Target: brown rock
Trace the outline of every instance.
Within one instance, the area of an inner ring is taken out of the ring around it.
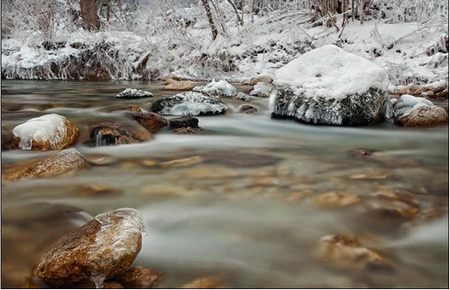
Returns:
[[[156,113],[150,112],[146,112],[148,113],[132,113],[131,115],[134,120],[135,120],[142,126],[152,133],[155,133],[168,125],[168,121],[161,115]]]
[[[126,124],[122,124],[110,122],[103,122],[91,127],[88,141],[86,143],[93,146],[117,145],[122,144],[129,144],[142,142],[151,138],[151,134],[147,130],[140,126],[133,126]]]
[[[13,148],[18,148],[24,150],[58,150],[66,148],[76,143],[79,136],[79,130],[74,123],[61,115],[53,114],[49,114],[41,117],[31,119],[17,126],[13,130],[13,137],[12,144]],[[38,132],[43,130],[43,126],[48,126],[57,119],[60,119],[63,124],[52,132],[47,132],[50,138],[41,141],[37,136],[41,134]],[[34,132],[29,131],[32,135],[29,140],[21,139],[21,136],[16,135],[24,126],[35,127]],[[33,124],[39,124],[37,126]],[[49,120],[51,117],[52,121]]]
[[[185,91],[192,90],[194,87],[198,85],[198,83],[192,81],[184,80],[175,80],[171,78],[168,79],[166,79],[166,81],[167,85],[162,89],[166,90],[183,91]]]
[[[257,112],[258,111],[256,107],[252,105],[248,104],[244,104],[240,106],[239,105],[238,111],[239,113],[252,114]]]
[[[12,139],[13,141],[13,136],[11,132],[11,131],[6,128],[2,127],[1,144],[1,149],[4,150],[8,150],[13,148]]]
[[[192,281],[182,286],[181,288],[185,288],[192,289],[196,288],[203,289],[208,289],[214,288],[212,289],[221,288],[227,288],[228,286],[222,282],[222,280],[216,277],[204,277]]]
[[[117,282],[112,281],[108,281],[104,283],[103,286],[104,289],[121,289],[125,288],[124,286]]]
[[[205,159],[200,156],[194,156],[186,158],[178,159],[177,159],[161,163],[160,165],[164,167],[183,167],[190,166],[203,162],[204,160]]]
[[[147,111],[141,107],[137,105],[128,105],[122,108],[123,111],[127,111],[133,113],[146,113]]]
[[[158,271],[148,268],[141,266],[135,266],[137,267],[132,267],[124,272],[113,279],[118,282],[126,288],[153,288],[160,283],[160,281],[164,278],[164,274]]]
[[[118,158],[110,155],[104,154],[86,154],[85,157],[86,161],[93,165],[100,166],[110,165],[118,162]]]
[[[88,285],[102,287],[104,280],[114,277],[128,269],[135,259],[141,248],[141,244],[143,225],[142,217],[136,209],[124,208],[106,212],[98,215],[92,220],[74,232],[64,236],[58,241],[45,253],[41,257],[38,264],[33,270],[33,274],[47,284],[54,287],[67,287],[77,285]]]
[[[377,252],[362,246],[356,238],[342,235],[329,235],[321,238],[316,254],[318,258],[324,261],[328,265],[335,268],[350,270],[360,270],[374,267],[387,266],[386,260]]]
[[[437,125],[448,124],[448,116],[447,112],[443,108],[436,106],[423,106],[416,108],[412,109],[410,112],[399,117],[394,119],[394,123],[404,127],[432,126]]]
[[[187,128],[185,127],[198,128],[200,127],[198,125],[199,121],[197,118],[191,116],[184,116],[180,117],[177,117],[169,120],[169,125],[170,129]]]
[[[9,169],[3,174],[3,178],[7,180],[16,180],[21,178],[30,177],[47,177],[54,176],[66,173],[75,170],[87,167],[88,165],[86,161],[76,149],[70,148],[72,149],[66,149],[62,151],[56,155],[40,161],[34,162],[30,164],[17,167],[13,167]]]
[[[187,127],[183,127],[185,128],[180,128],[174,129],[173,128],[172,133],[177,134],[197,134],[201,133],[202,129],[203,128],[197,128]]]
[[[325,193],[321,194],[314,199],[314,201],[318,206],[323,207],[341,207],[350,205],[358,203],[362,199],[360,199],[359,195],[350,193],[332,192],[327,192],[329,193]]]

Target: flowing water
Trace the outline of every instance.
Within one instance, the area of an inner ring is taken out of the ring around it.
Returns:
[[[229,287],[448,287],[448,127],[417,129],[400,128],[388,123],[372,127],[350,128],[305,125],[289,120],[272,120],[267,107],[267,100],[256,101],[259,112],[253,115],[239,114],[233,111],[242,102],[229,99],[231,110],[223,116],[199,117],[199,125],[205,129],[200,135],[176,135],[165,129],[155,134],[153,139],[139,144],[98,147],[91,147],[81,144],[74,146],[88,159],[102,154],[110,156],[107,164],[56,177],[2,182],[2,287],[21,287],[39,256],[55,240],[84,223],[92,216],[104,211],[121,207],[135,207],[143,213],[146,229],[142,249],[135,263],[162,271],[167,275],[159,287],[179,287],[197,278],[212,277]],[[126,121],[126,115],[113,110],[124,104],[137,104],[147,109],[154,100],[174,93],[161,90],[163,84],[143,82],[68,82],[46,81],[2,81],[2,126],[10,128],[30,118],[49,113],[61,114],[74,121],[83,133],[90,126],[101,120]],[[390,266],[385,268],[362,267],[356,262],[344,265],[332,257],[319,257],[317,253],[321,237],[327,235],[345,235],[358,238],[364,247],[377,251]],[[2,151],[2,168],[8,168],[19,162],[51,155],[55,152]],[[120,100],[113,98],[116,93],[129,86],[151,90],[156,97],[139,100]],[[371,156],[361,157],[353,153],[357,147],[377,150]],[[339,193],[344,199],[331,200],[322,197],[331,192]]]

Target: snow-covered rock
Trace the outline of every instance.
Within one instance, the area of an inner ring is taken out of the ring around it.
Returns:
[[[251,96],[259,97],[264,98],[268,98],[270,95],[273,89],[273,85],[269,83],[263,82],[258,82],[250,93]]]
[[[63,149],[77,142],[79,134],[79,130],[74,123],[63,116],[56,114],[48,114],[43,116],[31,119],[15,127],[12,132],[14,136],[13,139],[13,147],[22,149],[23,150],[56,150]]]
[[[209,94],[213,96],[224,97],[231,97],[235,96],[238,92],[236,88],[232,85],[226,81],[224,80],[217,81],[213,80],[213,81],[203,86],[198,86],[193,88],[193,91],[198,92]]]
[[[394,111],[394,123],[405,127],[428,126],[443,124],[448,122],[448,114],[443,108],[436,106],[430,101],[424,98],[420,97],[415,97],[411,95],[403,95],[398,99],[393,99]]]
[[[249,95],[242,92],[240,92],[236,95],[236,99],[237,99],[247,102],[250,100],[250,96]]]
[[[290,117],[306,123],[317,124],[342,125],[365,125],[384,120],[386,109],[389,104],[386,94],[386,90],[389,83],[388,76],[382,68],[366,59],[346,52],[334,45],[327,45],[302,55],[275,72],[275,82],[276,90],[271,94],[270,103],[273,117]]]
[[[117,98],[128,99],[137,99],[142,98],[153,97],[153,95],[152,93],[147,91],[129,88],[128,88],[116,95]]]
[[[202,93],[196,92],[184,92],[171,97],[167,97],[159,100],[152,104],[151,110],[158,113],[165,115],[209,115],[225,113],[228,107],[225,103],[218,98],[206,95]]]

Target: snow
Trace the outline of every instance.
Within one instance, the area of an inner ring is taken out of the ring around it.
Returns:
[[[343,98],[349,95],[360,94],[366,92],[371,88],[378,89],[385,91],[389,83],[388,75],[382,68],[368,60],[353,54],[347,52],[334,45],[326,45],[307,53],[295,59],[275,72],[275,85],[294,85],[302,88],[308,96],[318,96],[328,98]]]
[[[258,82],[250,93],[251,96],[263,97],[265,98],[269,97],[270,94],[273,89],[273,87],[272,85],[265,82]]]
[[[30,150],[32,146],[32,141],[48,141],[51,145],[56,144],[60,142],[66,133],[65,117],[57,114],[48,114],[43,116],[31,119],[15,127],[12,132],[15,136],[20,138],[20,142],[19,147],[24,150]]]
[[[174,106],[170,109],[170,114],[175,115],[197,115],[211,113],[218,113],[222,111],[223,107],[219,105],[206,103],[203,103],[187,101],[182,103]]]
[[[136,98],[153,97],[153,95],[152,93],[147,91],[130,88],[128,88],[115,96],[118,98]]]
[[[204,86],[198,86],[193,89],[193,91],[201,92],[209,94],[215,96],[220,96],[231,97],[235,96],[238,92],[236,88],[232,85],[226,81],[224,80],[217,81],[213,80],[213,81],[209,83]]]
[[[218,98],[206,95],[202,93],[196,92],[184,92],[171,97],[165,98],[156,102],[152,105],[152,109],[158,111],[158,113],[165,115],[190,115],[213,114],[219,114],[224,112],[228,109],[227,105]],[[153,108],[154,105],[157,108]]]
[[[432,102],[422,97],[417,97],[410,95],[404,94],[406,95],[402,95],[398,100],[394,102],[394,112],[395,116],[399,116],[408,114],[414,110],[424,106],[431,107],[435,106]]]

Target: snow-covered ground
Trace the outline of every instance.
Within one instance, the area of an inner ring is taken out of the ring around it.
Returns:
[[[180,31],[169,28],[146,34],[111,30],[92,33],[79,29],[73,33],[60,33],[54,37],[55,47],[44,47],[36,32],[20,38],[14,37],[2,41],[2,78],[45,79],[158,79],[169,75],[183,77],[189,79],[225,79],[234,81],[265,73],[272,74],[277,69],[310,50],[333,43],[347,51],[372,61],[385,69],[393,86],[442,82],[448,83],[448,53],[437,52],[430,55],[426,53],[428,48],[442,41],[442,37],[448,34],[448,24],[441,19],[433,19],[426,22],[394,23],[384,20],[368,20],[362,24],[358,21],[350,21],[342,31],[336,32],[336,27],[314,26],[308,22],[310,15],[305,12],[293,12],[289,14],[269,14],[265,16],[254,16],[254,23],[250,23],[250,17],[244,18],[246,25],[240,26],[233,19],[234,15],[232,11],[225,13],[227,35],[220,34],[216,40],[212,41],[210,28],[202,9],[180,8],[183,13],[196,20],[194,24]],[[337,16],[337,23],[342,23],[341,16]]]

